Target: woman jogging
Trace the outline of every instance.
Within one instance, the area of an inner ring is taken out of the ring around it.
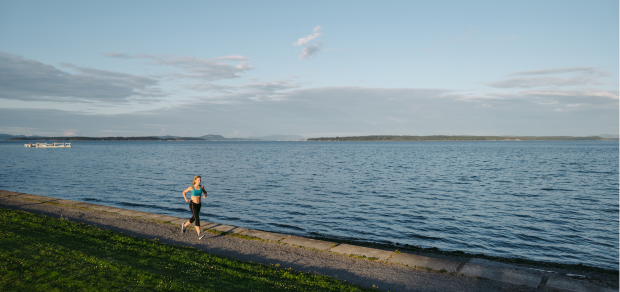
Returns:
[[[182,233],[184,233],[188,225],[189,225],[195,221],[195,227],[198,235],[198,239],[202,239],[204,236],[200,229],[200,225],[199,214],[201,206],[201,196],[206,199],[207,192],[201,184],[201,176],[196,176],[193,181],[192,186],[188,187],[184,192],[183,190],[183,196],[186,202],[189,202],[189,208],[192,213],[192,217],[186,223],[182,224]],[[189,191],[192,199],[190,200],[185,196]]]

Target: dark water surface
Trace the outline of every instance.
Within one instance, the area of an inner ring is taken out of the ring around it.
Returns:
[[[24,142],[2,141],[0,145],[0,189],[68,199],[182,217],[192,216],[180,193],[190,185],[194,175],[201,175],[209,196],[203,203],[201,220],[283,233],[396,243],[501,256],[567,263],[579,263],[613,269],[618,269],[619,221],[619,141],[434,142],[74,142],[71,149],[36,149],[23,147]]]

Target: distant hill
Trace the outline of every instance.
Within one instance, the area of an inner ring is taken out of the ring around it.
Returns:
[[[306,139],[305,137],[297,135],[269,135],[271,136],[255,137],[250,137],[249,139],[261,140],[270,141],[305,141]]]
[[[37,137],[42,137],[40,136],[32,136],[18,135],[2,134],[0,134],[0,140],[5,140],[13,138],[22,137],[32,137],[36,138]]]
[[[223,141],[228,140],[228,139],[220,135],[214,135],[210,134],[208,135],[204,135],[199,137],[205,140],[212,141]]]
[[[206,135],[198,137],[192,137],[172,136],[168,135],[159,137],[155,136],[133,137],[78,137],[74,136],[70,137],[52,137],[30,136],[16,136],[4,134],[0,134],[0,138],[4,137],[8,140],[30,140],[53,141],[163,141],[161,140],[170,141],[257,141],[256,139],[234,138],[226,138],[220,135]]]
[[[7,140],[30,140],[51,141],[161,141],[162,139],[158,137],[49,137],[31,136],[26,137],[14,137]]]
[[[597,136],[599,136],[599,137],[604,138],[608,138],[615,139],[613,138],[617,139],[620,138],[620,136],[617,134],[601,134]]]
[[[159,137],[163,140],[172,141],[190,141],[194,140],[203,141],[256,141],[256,139],[236,138],[226,138],[220,135],[216,135],[208,134],[210,135],[205,135],[198,137],[192,137],[170,136],[163,136]]]
[[[199,137],[205,139],[203,140],[212,141],[254,141],[257,139],[248,138],[250,139],[242,138],[226,138],[220,135],[204,135]]]

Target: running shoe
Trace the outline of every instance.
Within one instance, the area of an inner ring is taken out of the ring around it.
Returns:
[[[200,233],[202,234],[198,235],[198,238],[199,240],[203,238],[205,235],[204,233]]]
[[[182,232],[183,234],[186,230],[186,225],[185,227],[184,223],[181,224],[182,228]]]

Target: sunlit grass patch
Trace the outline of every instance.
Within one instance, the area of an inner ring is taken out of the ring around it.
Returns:
[[[115,291],[119,290],[158,291],[339,291],[364,291],[368,290],[330,277],[298,272],[273,266],[243,262],[202,252],[190,247],[171,246],[152,239],[142,239],[70,221],[0,208],[0,291]]]

